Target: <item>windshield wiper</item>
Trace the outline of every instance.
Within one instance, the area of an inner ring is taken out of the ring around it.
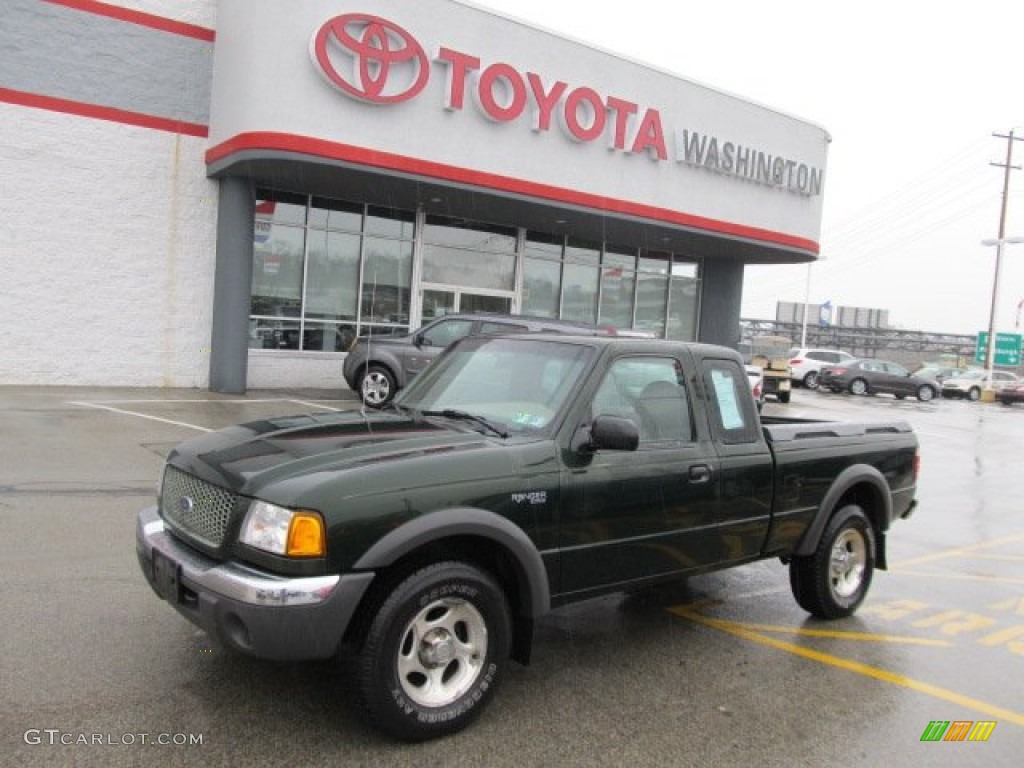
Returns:
[[[454,420],[469,421],[477,424],[492,432],[498,436],[504,438],[508,438],[508,433],[503,425],[495,424],[480,416],[459,410],[451,409],[446,409],[442,410],[429,410],[421,412],[423,416],[438,416]]]

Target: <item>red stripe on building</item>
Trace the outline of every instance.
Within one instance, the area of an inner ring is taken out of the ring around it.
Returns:
[[[152,129],[204,138],[209,134],[208,126],[194,123],[65,99],[0,88],[0,101],[16,105],[120,123]]]
[[[166,32],[210,42],[215,41],[215,31],[204,27],[174,20],[93,0],[43,0],[46,2],[93,14],[115,19]]]
[[[812,240],[784,233],[683,213],[677,211],[479,171],[309,137],[271,132],[251,132],[240,134],[208,150],[206,154],[207,166],[224,161],[235,154],[247,151],[284,151],[309,156],[471,185],[603,211],[632,216],[714,233],[747,239],[815,254],[819,253],[819,244]]]

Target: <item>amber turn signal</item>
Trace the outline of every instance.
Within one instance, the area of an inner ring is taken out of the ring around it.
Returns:
[[[288,532],[286,554],[293,557],[323,557],[326,552],[326,540],[323,519],[317,514],[309,512],[295,512],[291,520]]]

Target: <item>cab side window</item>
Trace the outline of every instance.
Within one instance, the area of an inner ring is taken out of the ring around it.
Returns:
[[[682,368],[675,359],[656,357],[631,357],[616,360],[605,375],[592,404],[592,415],[613,415],[631,419],[638,425],[641,446],[662,443],[692,442],[693,436],[691,415]]]

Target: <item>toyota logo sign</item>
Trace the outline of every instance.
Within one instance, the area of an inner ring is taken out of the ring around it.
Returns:
[[[429,78],[429,62],[423,48],[406,30],[387,20],[369,14],[345,14],[329,20],[318,29],[311,40],[310,52],[315,65],[331,84],[352,97],[371,104],[388,104],[402,102],[413,98],[423,90]]]

